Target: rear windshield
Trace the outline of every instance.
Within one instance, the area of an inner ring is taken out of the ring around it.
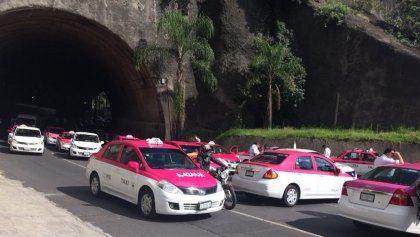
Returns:
[[[73,136],[73,134],[69,133],[63,133],[61,136],[65,139],[71,139]]]
[[[139,148],[148,165],[154,169],[199,169],[182,151],[177,149],[155,148]]]
[[[251,161],[255,162],[273,164],[279,164],[283,162],[287,157],[288,156],[287,154],[269,153],[263,153],[251,159]]]
[[[17,136],[31,137],[35,137],[40,138],[41,136],[41,134],[39,130],[25,129],[17,128],[15,134]]]
[[[200,147],[198,146],[180,145],[182,146],[180,146],[185,153],[191,153],[196,152],[198,153]]]
[[[360,179],[367,180],[383,182],[387,183],[394,184],[409,186],[413,185],[420,176],[420,171],[415,169],[404,168],[396,167],[381,166],[371,171],[360,177]]]

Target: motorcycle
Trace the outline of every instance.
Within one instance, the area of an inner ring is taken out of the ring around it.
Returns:
[[[225,195],[224,208],[228,210],[232,210],[236,205],[237,200],[236,195],[234,189],[232,185],[227,183],[229,176],[229,172],[228,168],[222,166],[222,167],[215,169],[210,170],[209,173],[216,179],[220,182],[221,182]]]

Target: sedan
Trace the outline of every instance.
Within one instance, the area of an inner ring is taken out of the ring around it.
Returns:
[[[338,203],[340,215],[352,220],[356,227],[363,229],[367,229],[373,226],[377,226],[400,231],[420,234],[420,228],[418,200],[418,196],[416,193],[416,181],[420,176],[420,164],[415,164],[393,165],[380,166],[365,174],[360,179],[344,183],[341,197]]]
[[[257,195],[281,199],[286,207],[291,207],[297,204],[298,200],[303,199],[325,199],[329,198],[338,199],[341,193],[341,189],[344,182],[355,178],[336,167],[329,159],[317,154],[292,150],[268,150],[248,161],[244,161],[237,166],[236,173],[232,178],[232,182],[236,190]]]
[[[377,152],[373,150],[369,149],[370,150],[356,149],[350,149],[352,150],[347,150],[335,158],[333,158],[333,161],[337,164],[344,164],[350,166],[355,169],[355,170],[358,175],[362,175],[373,169],[374,164],[374,160],[379,156]]]

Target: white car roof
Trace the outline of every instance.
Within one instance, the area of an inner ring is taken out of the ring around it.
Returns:
[[[32,130],[36,130],[40,131],[40,129],[36,127],[24,126],[20,125],[22,126],[17,126],[16,129],[25,129]]]
[[[73,134],[76,135],[80,135],[78,134],[83,135],[90,135],[99,136],[95,133],[83,132],[77,132]]]

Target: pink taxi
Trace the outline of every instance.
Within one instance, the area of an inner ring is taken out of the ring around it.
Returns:
[[[363,175],[369,171],[373,169],[374,164],[374,160],[379,156],[377,152],[371,149],[366,150],[360,149],[350,149],[352,150],[347,150],[338,156],[331,159],[337,164],[343,164],[347,165],[351,167],[355,170],[358,175]]]
[[[420,163],[415,164],[391,165],[380,166],[365,174],[360,179],[344,183],[341,197],[338,203],[339,211],[340,215],[352,220],[356,227],[363,229],[367,229],[373,226],[377,226],[400,231],[420,234],[420,224],[419,217],[420,215],[418,194],[416,194],[416,181],[420,176]]]
[[[47,127],[44,132],[45,144],[47,145],[51,144],[56,146],[57,138],[61,133],[65,131],[65,129],[60,127]]]
[[[298,200],[303,199],[325,199],[329,198],[336,199],[340,197],[342,185],[346,181],[356,179],[335,166],[333,162],[323,156],[314,153],[291,150],[268,150],[248,161],[244,161],[237,166],[236,173],[231,180],[235,190],[257,195],[282,199],[285,206],[291,207],[297,204]]]
[[[131,135],[124,135],[126,136],[120,135],[116,135],[111,139],[114,140],[121,140],[119,141],[124,140],[140,140],[140,139]]]
[[[56,145],[56,149],[60,152],[63,150],[69,150],[71,145],[71,139],[73,138],[74,132],[70,131],[71,132],[62,132],[57,138]]]
[[[145,217],[152,218],[157,214],[183,215],[209,213],[222,210],[224,202],[224,192],[222,186],[210,175],[202,170],[177,147],[169,144],[165,144],[160,139],[154,138],[145,140],[134,140],[112,141],[108,143],[97,153],[91,156],[86,167],[86,176],[90,183],[91,195],[98,196],[102,191],[133,203],[137,205],[141,214]]]

